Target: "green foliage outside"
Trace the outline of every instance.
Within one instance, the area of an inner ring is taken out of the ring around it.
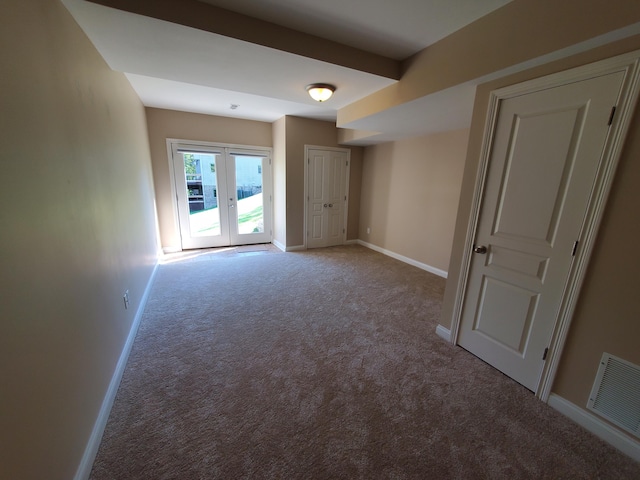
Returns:
[[[194,154],[186,153],[183,156],[185,168],[185,173],[188,174],[195,174],[197,173],[196,168],[197,162],[199,161],[194,158]]]
[[[248,212],[242,214],[238,217],[238,221],[239,225],[249,222],[253,222],[262,219],[263,215],[263,206],[259,206],[254,209]],[[199,232],[216,231],[220,229],[219,221],[214,223],[206,228],[199,230]],[[254,232],[257,232],[257,229],[254,229]]]

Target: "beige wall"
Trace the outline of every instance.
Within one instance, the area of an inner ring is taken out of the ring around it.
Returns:
[[[286,247],[299,247],[304,245],[304,211],[305,207],[304,192],[304,145],[310,145],[328,147],[339,147],[337,136],[337,130],[334,123],[289,116],[285,118],[286,138],[286,229]],[[362,159],[362,147],[345,147],[351,151],[352,169],[350,173],[350,195],[347,238],[355,240],[357,233],[359,201],[353,199],[354,192],[357,193],[360,180],[358,176]]]
[[[161,242],[163,248],[181,248],[179,227],[175,212],[175,204],[171,192],[170,172],[166,141],[167,138],[267,147],[272,147],[272,128],[270,123],[191,113],[152,108],[146,108],[155,189]]]
[[[348,208],[347,237],[347,241],[356,241],[359,237],[360,212],[361,208],[361,186],[363,165],[364,153],[364,148],[360,147],[349,147],[351,152],[350,157],[349,185]]]
[[[637,294],[637,271],[640,264],[640,254],[635,246],[634,239],[640,228],[636,205],[640,204],[640,165],[637,160],[640,155],[640,111],[636,108],[636,113],[620,163],[610,199],[607,206],[587,275],[571,325],[565,351],[562,357],[553,392],[581,407],[585,408],[601,355],[606,351],[640,365],[640,351],[637,347],[640,298]],[[441,324],[450,327],[456,287],[458,281],[465,235],[471,207],[475,178],[477,171],[489,93],[494,89],[631,51],[640,49],[640,35],[589,52],[479,86],[477,93],[459,207]]]
[[[359,239],[444,271],[448,268],[469,130],[464,129],[366,147],[363,165]],[[367,235],[367,226],[372,230]]]
[[[286,117],[283,117],[272,124],[273,146],[273,186],[274,192],[273,196],[274,220],[273,242],[281,246],[286,245],[286,173]]]
[[[606,210],[604,221],[599,232],[588,273],[574,317],[560,368],[553,388],[554,392],[580,406],[585,407],[593,383],[602,353],[606,351],[640,366],[640,349],[638,343],[640,336],[640,298],[638,294],[640,258],[637,240],[640,236],[640,218],[637,207],[640,202],[640,111],[637,110]]]
[[[0,334],[0,479],[69,480],[76,472],[157,257],[156,230],[149,151],[143,107],[124,76],[110,70],[60,2],[49,0],[4,1],[0,18],[0,152]],[[128,288],[132,305],[125,311],[122,296]]]
[[[169,161],[167,155],[166,139],[170,138],[267,147],[273,147],[274,199],[274,240],[285,247],[296,247],[304,245],[304,148],[305,144],[332,147],[337,147],[337,130],[334,123],[288,116],[271,123],[237,119],[151,108],[146,108],[160,235],[163,248],[180,248],[180,235],[171,188]],[[350,187],[357,197],[349,203],[348,239],[357,239],[360,169],[363,148],[351,146],[352,170]]]

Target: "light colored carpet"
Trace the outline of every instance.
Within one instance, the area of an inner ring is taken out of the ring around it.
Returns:
[[[460,348],[452,346],[435,335],[445,280],[357,245],[347,246],[292,253],[276,253],[270,249],[250,255],[218,255],[213,252],[170,260],[160,267],[90,478],[94,479],[627,479],[640,478],[640,466],[534,398],[533,394]]]

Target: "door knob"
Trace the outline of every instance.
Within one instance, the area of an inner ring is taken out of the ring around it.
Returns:
[[[331,208],[332,206],[333,208],[333,204],[330,203],[330,204],[327,205]]]
[[[474,246],[473,251],[476,253],[482,254],[486,254],[487,251],[487,247],[485,246]]]
[[[329,205],[325,203],[323,206],[325,207],[323,208],[327,208],[328,206]]]

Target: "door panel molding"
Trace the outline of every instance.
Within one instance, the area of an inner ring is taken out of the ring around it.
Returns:
[[[640,90],[640,50],[609,59],[496,90],[490,93],[479,165],[477,172],[471,210],[467,227],[453,310],[450,341],[457,345],[460,332],[460,327],[471,267],[472,251],[478,228],[478,223],[487,180],[488,165],[493,146],[500,105],[503,100],[618,72],[623,74],[622,86],[616,107],[616,112],[607,137],[596,175],[596,181],[589,200],[586,214],[580,235],[580,246],[576,253],[562,297],[551,340],[548,356],[535,391],[536,396],[546,402],[549,398],[553,381],[556,374],[571,321],[592,251],[627,133]]]
[[[328,210],[322,208],[316,213],[330,217],[326,221],[324,235],[331,235],[332,239],[331,244],[342,244],[346,242],[348,219],[350,166],[350,148],[328,147],[312,145],[305,145],[304,150],[304,198],[305,202],[304,217],[304,249],[310,248],[309,243],[311,236],[317,237],[322,219],[315,215],[311,197],[317,197],[318,192],[312,190],[309,185],[310,177],[310,153],[315,150],[326,152],[336,152],[345,154],[346,166],[343,179],[336,181],[339,176],[335,170],[328,173],[333,176],[332,183],[334,189],[330,192],[326,192],[332,200],[326,200],[330,203],[336,203],[337,196],[344,195],[344,199],[339,200],[340,205],[335,205]],[[344,192],[339,195],[335,192]]]

